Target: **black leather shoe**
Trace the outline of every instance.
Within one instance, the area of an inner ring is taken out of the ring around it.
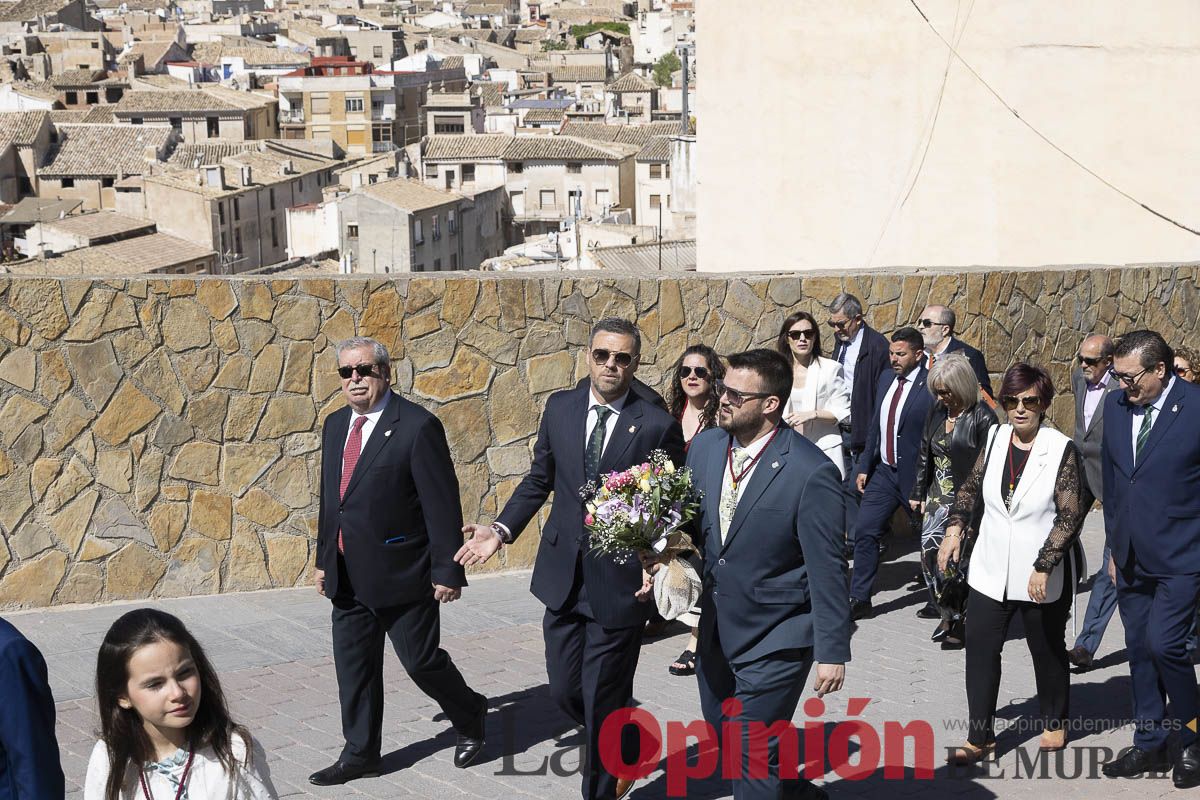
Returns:
[[[853,621],[867,618],[872,615],[873,608],[870,601],[862,601],[851,598],[850,603],[850,616]]]
[[[454,765],[459,768],[464,768],[468,766],[477,758],[485,743],[485,721],[487,709],[487,699],[480,695],[482,707],[470,735],[458,734],[454,756]]]
[[[1190,788],[1200,785],[1200,743],[1194,743],[1188,747],[1183,748],[1176,759],[1172,777],[1174,786],[1179,789]]]
[[[1089,670],[1093,665],[1093,655],[1084,646],[1077,646],[1068,651],[1068,658],[1071,664],[1082,670]]]
[[[940,623],[935,629],[931,637],[931,641],[936,643],[941,642],[946,639],[950,632],[949,626],[944,623]]]
[[[937,619],[941,617],[941,611],[931,602],[929,602],[924,606],[916,611],[916,616],[923,619]]]
[[[1172,765],[1165,747],[1150,752],[1134,746],[1124,750],[1113,760],[1102,766],[1102,772],[1106,777],[1115,778],[1132,778],[1137,777],[1147,772],[1162,772]]]
[[[314,785],[321,786],[328,786],[341,785],[359,778],[379,777],[379,762],[355,765],[339,761],[332,765],[316,772],[309,776],[309,782]]]

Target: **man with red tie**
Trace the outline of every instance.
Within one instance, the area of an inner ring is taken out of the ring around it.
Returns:
[[[337,346],[338,372],[347,406],[331,414],[324,423],[316,569],[317,590],[332,601],[332,639],[345,745],[336,763],[309,776],[311,784],[325,786],[380,774],[383,711],[383,646],[387,636],[412,681],[439,705],[458,733],[454,764],[464,768],[476,758],[483,746],[486,698],[470,689],[446,652],[440,648],[439,604],[457,600],[466,584],[464,569],[453,558],[461,542],[462,519],[457,480],[443,427],[436,416],[390,390],[390,358],[384,345],[372,339],[356,336]]]
[[[892,334],[888,360],[892,371],[881,376],[877,394],[881,400],[874,412],[867,434],[864,450],[857,463],[856,486],[863,495],[855,532],[854,568],[850,588],[851,617],[855,620],[870,616],[872,611],[871,600],[879,559],[878,545],[895,510],[906,506],[916,478],[916,461],[927,413],[932,403],[932,397],[926,387],[925,353],[921,333],[912,327],[904,327]]]

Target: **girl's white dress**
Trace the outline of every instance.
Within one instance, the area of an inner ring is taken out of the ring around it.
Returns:
[[[235,735],[231,739],[232,750],[239,767],[237,775],[230,777],[210,746],[196,751],[182,799],[191,800],[277,800],[277,794],[271,782],[265,754],[260,745],[252,739],[249,748],[253,755],[250,766],[246,766],[247,744],[241,736]],[[147,784],[154,799],[174,800],[186,756],[181,750],[174,759],[167,759],[145,772]],[[103,741],[98,741],[93,748],[84,785],[84,800],[104,800],[110,767],[107,750]],[[120,795],[121,800],[144,800],[136,770],[130,768]]]

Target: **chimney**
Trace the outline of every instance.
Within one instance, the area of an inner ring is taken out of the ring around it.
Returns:
[[[240,177],[242,186],[250,186],[252,183],[252,167],[249,165],[240,165]]]
[[[287,159],[282,163],[281,170],[281,175],[291,175],[294,171],[294,163],[291,159]]]
[[[205,178],[205,183],[208,187],[220,190],[225,189],[224,174],[224,167],[220,165],[211,165],[204,168]]]

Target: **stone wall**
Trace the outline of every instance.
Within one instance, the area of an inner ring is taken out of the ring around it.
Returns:
[[[116,280],[0,278],[0,609],[291,586],[308,581],[315,533],[320,423],[341,404],[332,343],[359,332],[382,340],[395,356],[397,389],[434,410],[445,424],[458,470],[464,516],[490,520],[529,466],[532,439],[545,397],[585,375],[584,349],[591,321],[607,314],[637,318],[647,340],[641,377],[655,387],[687,344],[704,341],[727,353],[772,341],[786,313],[801,307],[814,312],[844,287],[865,299],[871,324],[885,332],[915,317],[927,301],[950,304],[959,311],[965,340],[981,343],[994,374],[1019,357],[1046,364],[1062,389],[1081,333],[1155,326],[1174,341],[1195,334],[1199,307],[1193,266],[1074,269],[1022,272],[670,278],[455,275],[391,280],[145,279]],[[531,565],[539,538],[528,534],[487,566],[496,569]],[[1051,416],[1065,428],[1070,424],[1071,398],[1062,395]]]

